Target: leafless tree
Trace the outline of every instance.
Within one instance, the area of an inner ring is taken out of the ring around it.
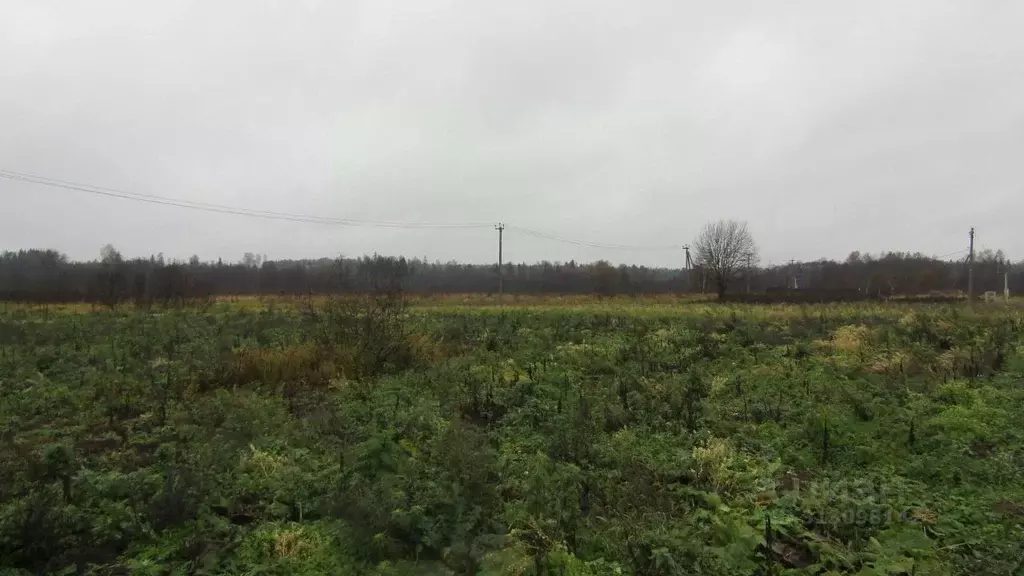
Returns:
[[[730,282],[742,273],[744,269],[757,264],[758,258],[758,249],[747,227],[747,223],[733,220],[720,220],[706,224],[694,242],[698,264],[706,269],[711,275],[715,284],[719,298],[723,297]]]
[[[101,248],[100,255],[100,261],[105,264],[112,265],[120,264],[124,260],[120,252],[111,244],[106,244]]]

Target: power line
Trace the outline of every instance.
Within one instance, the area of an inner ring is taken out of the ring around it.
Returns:
[[[209,212],[276,220],[356,227],[380,227],[418,229],[441,228],[477,228],[490,227],[491,223],[439,223],[361,220],[318,216],[252,209],[138,193],[89,185],[0,169],[0,178],[108,197]]]
[[[951,256],[958,255],[963,253],[968,252],[969,249],[963,249],[933,257],[936,259],[940,259],[945,258]]]
[[[475,222],[451,223],[363,220],[253,209],[227,205],[181,199],[97,186],[3,169],[0,169],[0,177],[8,180],[45,186],[113,198],[200,211],[272,220],[351,227],[369,227],[411,229],[475,229],[491,227],[493,223]],[[679,246],[648,246],[628,245],[594,242],[566,237],[512,224],[503,224],[505,228],[529,236],[567,244],[590,248],[627,251],[668,251],[677,250]],[[968,252],[967,248],[934,257],[940,259]]]
[[[600,243],[568,238],[523,227],[507,224],[506,227],[511,230],[514,230],[526,235],[564,243],[587,247],[605,249],[640,251],[659,251],[678,250],[679,246],[636,246],[613,244]]]
[[[114,198],[167,206],[210,212],[275,220],[356,227],[376,227],[418,229],[469,229],[491,227],[492,223],[471,222],[463,223],[440,223],[362,220],[316,216],[283,212],[260,210],[220,204],[179,199],[97,186],[7,170],[0,168],[0,178]],[[563,243],[593,248],[640,251],[656,250],[660,251],[677,249],[676,246],[655,247],[651,246],[632,246],[592,242],[564,237],[519,226],[508,225],[508,229],[513,229],[527,235]]]

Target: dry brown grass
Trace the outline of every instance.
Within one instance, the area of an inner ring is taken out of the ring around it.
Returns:
[[[854,352],[858,350],[869,340],[870,330],[867,326],[859,325],[848,325],[838,328],[833,334],[830,343],[835,350],[846,352]]]
[[[245,385],[257,382],[268,384],[276,384],[284,382],[305,382],[309,384],[325,384],[333,377],[337,375],[335,365],[320,354],[315,346],[309,343],[281,348],[253,348],[236,351],[232,358],[228,376],[231,383],[238,385]]]
[[[275,557],[297,559],[308,553],[312,547],[306,537],[303,527],[297,527],[284,530],[276,534],[273,544],[273,553]]]

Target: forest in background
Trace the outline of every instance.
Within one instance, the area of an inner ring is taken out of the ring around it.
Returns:
[[[385,287],[418,294],[447,293],[494,293],[498,291],[498,265],[465,264],[375,255],[356,258],[325,258],[313,260],[272,260],[248,252],[239,262],[205,262],[194,256],[187,261],[167,260],[161,255],[127,260],[109,244],[94,261],[73,261],[59,251],[37,249],[0,252],[0,300],[27,302],[86,301],[113,305],[130,301],[139,304],[162,304],[227,295],[286,295],[363,292]],[[781,288],[828,290],[853,290],[882,295],[908,295],[967,290],[967,262],[947,261],[917,253],[892,252],[876,255],[853,252],[844,261],[822,260],[744,269],[731,283],[729,292],[763,292]],[[576,294],[631,295],[714,292],[700,266],[692,270],[611,264],[603,260],[590,263],[567,262],[507,263],[502,267],[505,294]],[[1002,291],[1006,272],[1011,294],[1024,291],[1024,261],[1013,266],[1001,251],[984,250],[975,255],[975,291]]]

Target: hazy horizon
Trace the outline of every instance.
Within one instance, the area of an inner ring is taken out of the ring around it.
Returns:
[[[470,262],[456,259],[426,258],[422,256],[399,254],[368,253],[364,254],[341,254],[301,257],[274,258],[267,254],[252,252],[254,256],[260,257],[260,261],[289,262],[332,260],[340,257],[349,260],[378,256],[390,258],[401,258],[434,264],[449,264],[483,266],[495,266],[497,261]],[[588,260],[553,260],[549,259],[533,260],[503,261],[507,265],[538,265],[545,262],[561,265],[567,264],[571,261],[578,265],[585,266],[601,261],[605,261],[614,266],[642,266],[650,268],[671,269],[683,269],[683,263],[664,265],[637,264],[628,260],[617,260],[613,258],[600,258]],[[162,258],[165,263],[188,263],[195,254],[186,256],[162,253],[150,254],[138,254],[126,253],[114,246],[125,260],[139,259]],[[850,254],[844,257],[804,260],[760,261],[757,268],[783,267],[789,264],[811,264],[821,261],[834,261],[840,263],[846,261]],[[103,258],[100,253],[105,246],[95,255],[76,258],[55,248],[41,247],[28,247],[12,249],[0,249],[0,253],[5,251],[16,252],[20,250],[55,250],[68,257],[70,261],[82,263],[101,262]],[[966,253],[953,256],[947,256],[896,250],[892,250],[887,252],[922,256],[945,262],[963,262],[966,258]],[[246,254],[236,257],[226,257],[200,258],[201,264],[216,264],[219,260],[228,265],[243,263]],[[885,253],[866,253],[858,251],[862,257],[869,256],[874,259],[882,257]],[[1013,267],[1024,265],[1024,260],[1016,261],[1004,252]],[[993,249],[976,247],[976,257],[983,256],[982,252]]]

